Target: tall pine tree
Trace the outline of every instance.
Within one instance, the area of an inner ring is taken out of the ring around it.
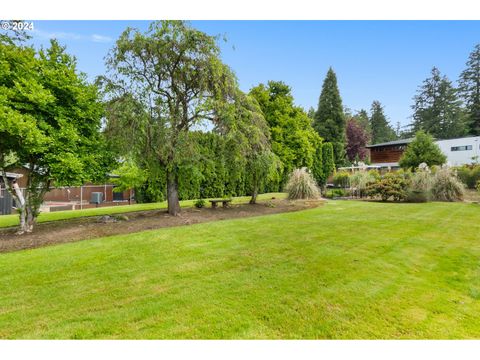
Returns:
[[[315,118],[313,123],[313,127],[326,142],[332,143],[334,153],[334,157],[336,166],[343,165],[345,158],[345,131],[346,123],[342,105],[342,101],[338,88],[336,75],[332,68],[329,68],[325,79],[323,83],[322,89],[319,100],[318,108],[315,114]]]
[[[431,77],[427,78],[419,88],[414,98],[414,104],[411,108],[414,110],[412,126],[413,133],[423,129],[437,139],[446,139],[465,136],[467,129],[461,107],[461,102],[458,97],[457,90],[453,87],[451,82],[446,76],[442,76],[438,69],[434,67],[431,72]]]
[[[384,113],[384,109],[379,101],[375,100],[372,104],[371,109],[370,125],[371,131],[371,140],[372,144],[376,144],[391,141],[396,139],[396,135],[395,131],[389,123]]]
[[[466,69],[461,73],[459,81],[459,93],[466,105],[467,111],[468,133],[472,135],[480,135],[480,44],[477,44],[470,55],[466,65]]]

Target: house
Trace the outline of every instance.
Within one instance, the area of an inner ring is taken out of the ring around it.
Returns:
[[[398,163],[405,150],[409,143],[413,141],[413,137],[408,139],[404,139],[387,142],[378,144],[368,145],[367,147],[370,152],[370,159],[371,165],[376,166],[380,168],[387,169],[395,169],[400,167]]]
[[[474,137],[467,137],[435,141],[441,150],[447,157],[447,164],[451,166],[458,166],[480,162],[480,136]],[[371,165],[386,169],[394,169],[399,168],[398,163],[405,150],[409,143],[413,141],[413,137],[384,143],[369,145],[367,147],[370,151],[370,157]]]
[[[458,166],[480,162],[480,136],[474,137],[467,137],[452,139],[435,141],[441,150],[447,157],[447,164],[453,166]]]

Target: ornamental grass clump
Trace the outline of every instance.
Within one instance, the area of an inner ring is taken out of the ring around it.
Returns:
[[[458,178],[455,172],[451,168],[443,167],[437,170],[433,178],[432,189],[432,195],[434,200],[441,201],[462,201],[464,196],[465,189],[464,185]]]
[[[296,169],[292,172],[286,185],[285,190],[288,194],[288,199],[294,200],[299,199],[316,199],[320,197],[320,192],[314,179],[312,175],[308,172],[306,168],[302,168],[300,169]]]
[[[410,183],[409,188],[407,192],[407,201],[412,202],[426,202],[430,199],[431,195],[432,181],[432,175],[430,169],[426,163],[422,163],[413,174],[410,179]]]
[[[373,184],[376,180],[375,175],[369,172],[365,171],[360,171],[351,175],[349,179],[351,188],[353,194],[361,198],[366,195],[366,191],[369,185]]]

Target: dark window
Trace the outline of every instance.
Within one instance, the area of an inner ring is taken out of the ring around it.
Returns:
[[[459,146],[451,147],[451,151],[464,151],[471,150],[473,149],[472,145],[468,145],[464,146]]]

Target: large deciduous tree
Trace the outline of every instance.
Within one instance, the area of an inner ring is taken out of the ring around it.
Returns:
[[[370,123],[371,133],[371,140],[372,144],[376,144],[391,141],[396,139],[395,131],[390,124],[387,119],[385,115],[383,106],[379,101],[375,100],[372,104],[371,109]]]
[[[336,75],[332,68],[329,68],[323,84],[315,117],[313,124],[314,128],[324,141],[332,143],[334,151],[335,163],[337,167],[343,164],[345,156],[345,132],[346,122],[343,110],[342,101],[338,87]]]
[[[213,127],[221,128],[223,119],[218,113],[232,98],[237,86],[235,78],[230,69],[221,61],[217,39],[193,28],[187,23],[182,21],[158,21],[152,23],[145,33],[129,28],[125,30],[117,41],[115,47],[107,57],[108,75],[100,79],[103,83],[106,92],[114,99],[129,98],[139,107],[138,115],[128,119],[132,137],[132,147],[141,137],[143,157],[150,165],[162,168],[166,171],[166,180],[168,211],[171,215],[176,215],[180,210],[178,189],[180,165],[192,154],[188,133],[209,121]]]
[[[435,66],[431,71],[431,76],[424,81],[422,85],[418,88],[417,93],[414,97],[414,103],[412,106],[413,112],[412,132],[423,130],[429,133],[434,137],[440,139],[446,139],[460,137],[466,134],[467,129],[461,107],[461,102],[458,97],[457,90],[453,87],[451,82],[446,76],[442,76],[438,69]]]
[[[367,158],[367,151],[366,147],[369,137],[367,133],[357,121],[353,118],[348,120],[346,130],[346,135],[347,139],[346,150],[347,157],[350,162],[363,161]]]
[[[77,72],[75,59],[67,54],[64,48],[53,40],[49,48],[38,52],[20,43],[8,41],[4,35],[0,40],[0,174],[5,185],[14,198],[20,213],[20,233],[32,232],[44,196],[51,186],[77,185],[105,177],[111,160],[106,151],[100,129],[103,107],[99,100],[97,88],[87,83],[84,75]],[[27,185],[23,195],[7,178],[6,172],[9,167],[24,167],[28,170]]]
[[[278,190],[282,189],[292,171],[296,168],[306,167],[311,169],[317,161],[316,157],[317,149],[321,144],[322,140],[314,130],[311,124],[311,120],[302,108],[295,106],[290,87],[284,83],[279,81],[269,81],[267,85],[261,84],[251,89],[250,95],[256,99],[262,111],[270,129],[271,139],[271,148],[273,152],[281,161],[282,167],[280,180],[276,188],[270,190]]]
[[[480,133],[480,44],[477,44],[469,56],[465,70],[461,73],[459,81],[459,91],[461,96],[465,103],[467,109],[468,123],[468,130],[469,134],[478,136]]]

